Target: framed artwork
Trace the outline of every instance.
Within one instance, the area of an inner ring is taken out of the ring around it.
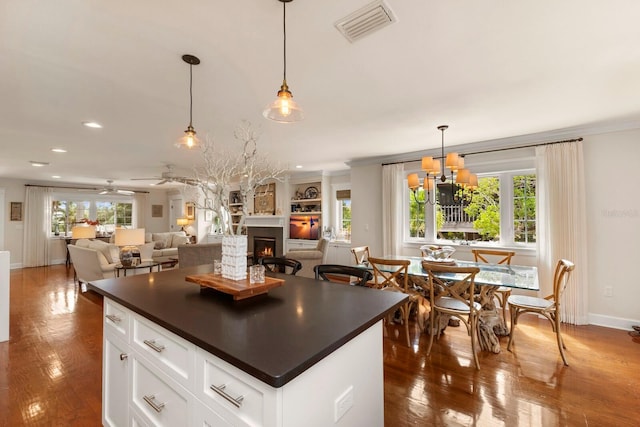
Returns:
[[[260,186],[256,189],[254,199],[254,213],[257,215],[275,215],[275,183],[267,184],[266,185]]]
[[[214,221],[213,220],[213,216],[214,212],[212,210],[208,209],[206,210],[205,211],[205,221],[210,222]]]
[[[13,221],[22,221],[22,202],[10,202],[10,220]]]
[[[159,218],[163,216],[163,205],[152,205],[151,208],[152,217],[155,218]]]
[[[191,202],[187,202],[185,205],[185,215],[187,219],[193,220],[195,217],[195,203]]]

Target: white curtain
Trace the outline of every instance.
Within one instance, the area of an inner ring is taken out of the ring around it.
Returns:
[[[553,273],[558,260],[563,258],[571,261],[577,266],[571,275],[561,306],[561,319],[565,322],[579,325],[588,323],[588,306],[587,249],[586,203],[584,181],[584,167],[582,142],[574,142],[540,146],[536,148],[537,176],[537,193],[538,221],[537,226],[538,264],[541,296],[551,295],[553,291]]]
[[[404,164],[392,164],[390,165],[383,165],[382,172],[382,203],[383,213],[382,217],[383,229],[383,255],[401,254],[401,249],[403,226],[403,213],[402,209],[403,203],[403,180]]]
[[[135,193],[133,203],[133,216],[132,220],[134,228],[145,228],[145,222],[146,213],[150,210],[148,205],[149,195],[148,193]]]
[[[51,189],[42,187],[38,187],[26,186],[24,213],[23,267],[33,267],[50,265],[49,238],[51,223],[51,214],[52,204]]]

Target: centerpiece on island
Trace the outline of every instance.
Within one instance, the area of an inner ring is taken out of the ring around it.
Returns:
[[[197,186],[205,200],[212,200],[212,206],[205,207],[213,210],[219,218],[223,236],[222,249],[222,276],[234,280],[242,280],[246,279],[247,259],[247,236],[243,234],[245,219],[248,214],[247,202],[256,195],[259,188],[265,188],[267,183],[280,179],[285,170],[267,160],[264,156],[259,155],[257,149],[258,134],[246,120],[234,132],[235,139],[241,143],[243,152],[239,152],[237,144],[231,147],[218,145],[208,136],[202,147],[202,158],[205,166],[195,169]],[[230,218],[229,195],[232,186],[239,188],[239,207],[240,218],[235,228]]]

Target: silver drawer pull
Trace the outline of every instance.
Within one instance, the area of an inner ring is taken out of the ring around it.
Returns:
[[[210,388],[228,401],[238,408],[240,408],[242,404],[244,397],[245,396],[241,395],[236,398],[234,398],[225,392],[224,389],[226,388],[226,384],[223,384],[219,386],[211,385]]]
[[[145,344],[150,347],[154,350],[159,353],[163,351],[165,348],[165,346],[157,344],[156,344],[155,340],[143,340],[144,344]]]
[[[119,317],[113,314],[109,314],[105,316],[108,320],[110,320],[114,323],[120,323],[122,319]]]
[[[155,400],[155,395],[148,395],[150,396],[144,395],[146,396],[143,396],[144,401],[152,407],[156,412],[160,413],[163,409],[165,405],[165,403],[156,403]]]
[[[119,355],[121,361],[123,361],[127,359],[128,359],[128,354],[124,353],[121,353],[120,356]]]

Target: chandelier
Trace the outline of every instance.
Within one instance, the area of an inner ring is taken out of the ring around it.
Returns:
[[[425,202],[431,204],[436,204],[436,182],[440,173],[439,179],[443,184],[448,180],[444,169],[449,168],[451,176],[452,195],[455,196],[455,184],[472,191],[476,189],[478,185],[478,179],[476,174],[472,173],[468,169],[464,167],[464,156],[454,152],[447,153],[445,157],[444,144],[444,131],[448,129],[448,125],[441,125],[437,127],[441,132],[441,157],[426,156],[421,158],[421,168],[426,174],[422,183],[422,187],[426,193],[425,198]],[[413,173],[408,175],[408,186],[414,194],[414,198],[417,202],[417,191],[421,185],[420,178],[418,173]],[[440,167],[442,160],[444,163],[445,168]],[[433,199],[430,197],[433,192]]]

